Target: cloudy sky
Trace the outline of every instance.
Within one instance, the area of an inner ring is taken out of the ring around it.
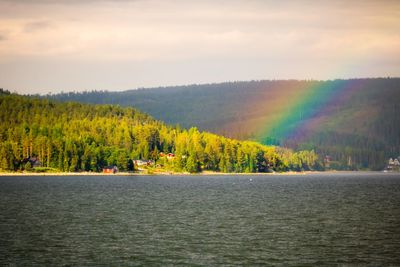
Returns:
[[[215,0],[61,0],[0,0],[0,87],[22,93],[40,93],[91,90],[95,89],[122,90],[144,87],[261,79],[330,79],[334,78],[400,76],[400,1],[369,0],[337,1],[332,0],[310,1]]]

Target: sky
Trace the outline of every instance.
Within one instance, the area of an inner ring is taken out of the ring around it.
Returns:
[[[322,80],[340,78],[385,77],[400,77],[400,1],[370,0],[337,1],[333,0],[309,1],[225,0],[49,0],[0,0],[0,88],[25,94],[38,93],[42,94],[72,91],[95,90],[118,91],[137,88],[247,80],[280,79],[315,79]]]

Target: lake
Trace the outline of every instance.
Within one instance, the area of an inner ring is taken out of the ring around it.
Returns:
[[[366,265],[377,266],[400,265],[400,174],[372,173],[336,173],[300,175],[196,176],[31,176],[0,177],[0,265],[58,265],[113,266],[117,265],[144,266],[193,265],[211,266],[220,265],[282,265]]]

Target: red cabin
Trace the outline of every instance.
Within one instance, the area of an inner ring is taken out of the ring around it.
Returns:
[[[112,174],[114,174],[118,172],[118,168],[115,166],[108,166],[103,168],[103,173]]]

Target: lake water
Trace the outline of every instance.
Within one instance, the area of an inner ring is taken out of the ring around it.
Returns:
[[[377,266],[400,265],[400,175],[377,173],[341,173],[289,176],[284,175],[268,176],[63,176],[38,176],[0,177],[0,265],[22,266],[31,265],[88,265],[92,266],[139,265],[202,265],[206,266],[225,265],[366,265]]]

